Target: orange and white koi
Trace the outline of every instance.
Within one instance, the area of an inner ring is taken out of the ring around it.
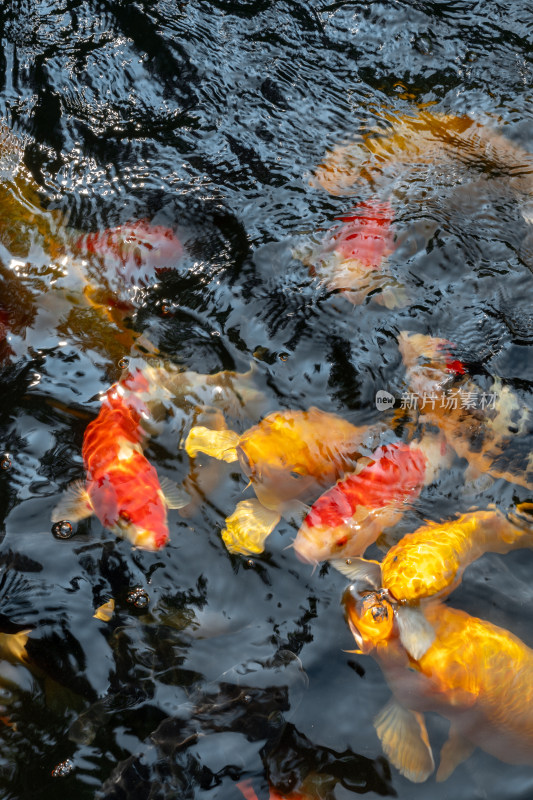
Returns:
[[[168,541],[167,508],[180,508],[190,499],[167,479],[160,480],[154,467],[143,454],[146,431],[141,423],[143,418],[150,419],[150,413],[141,392],[149,390],[149,383],[140,370],[135,369],[105,393],[98,417],[88,425],[84,436],[82,453],[87,475],[85,482],[77,482],[67,489],[62,499],[52,512],[52,521],[77,521],[94,513],[105,527],[139,547],[150,550],[161,549]]]
[[[411,391],[415,395],[422,419],[438,427],[457,454],[468,461],[471,473],[488,474],[533,489],[533,456],[530,449],[533,436],[533,413],[510,389],[496,380],[488,393],[482,391],[467,374],[465,367],[454,355],[454,345],[446,340],[420,334],[402,332],[397,339],[407,375],[407,382]]]
[[[318,245],[303,243],[293,250],[293,257],[297,258],[310,267],[310,272],[326,285],[329,290],[340,292],[355,305],[361,304],[371,292],[375,300],[390,308],[404,303],[402,291],[387,269],[387,258],[394,249],[394,238],[391,225],[395,216],[390,203],[370,200],[356,205],[352,213],[338,217],[344,225],[329,232]]]
[[[114,272],[118,273],[128,283],[140,286],[145,285],[147,281],[176,266],[182,258],[184,253],[183,245],[171,229],[161,225],[155,225],[145,218],[102,231],[83,235],[74,240],[74,247],[80,254],[97,256]]]
[[[418,659],[411,657],[401,642],[394,606],[383,595],[358,582],[348,587],[343,596],[346,618],[361,653],[374,655],[381,667],[395,698],[375,717],[374,725],[386,756],[401,773],[414,782],[423,782],[434,771],[434,761],[422,712],[437,712],[450,720],[450,736],[442,750],[436,779],[443,782],[477,745],[493,756],[512,764],[533,763],[533,651],[514,635],[501,628],[436,601],[425,607],[425,617],[435,632],[435,638],[428,650]]]
[[[270,413],[258,424],[241,435],[229,430],[215,431],[199,426],[192,429],[185,443],[186,452],[193,458],[199,451],[230,463],[239,461],[242,471],[249,478],[258,499],[241,501],[232,515],[228,517],[222,536],[230,552],[246,554],[263,552],[265,540],[294,501],[308,500],[319,493],[321,488],[332,484],[345,472],[352,471],[358,458],[371,451],[372,444],[384,429],[382,425],[372,428],[355,426],[336,415],[312,407],[307,411],[287,411]]]
[[[361,555],[371,543],[375,542],[384,529],[396,523],[405,510],[407,502],[416,498],[424,486],[433,481],[437,470],[447,462],[447,451],[441,440],[429,436],[419,442],[408,444],[400,442],[380,447],[373,455],[371,461],[358,472],[344,477],[318,498],[303,521],[293,545],[298,557],[305,562],[314,563],[327,559]]]

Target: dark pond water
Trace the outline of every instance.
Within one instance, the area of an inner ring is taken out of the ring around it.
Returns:
[[[350,195],[331,195],[310,179],[328,149],[423,107],[436,114],[465,115],[496,128],[518,147],[532,152],[532,7],[521,0],[337,2],[225,0],[12,0],[1,7],[0,117],[21,143],[23,171],[14,148],[2,155],[0,246],[3,315],[11,336],[2,353],[1,448],[12,459],[1,480],[0,619],[6,634],[31,629],[27,646],[30,663],[0,661],[0,701],[5,708],[0,759],[1,798],[239,798],[236,782],[250,778],[260,799],[268,797],[268,783],[287,793],[313,771],[325,776],[321,796],[345,800],[351,796],[514,800],[533,796],[533,768],[504,765],[479,750],[444,783],[412,784],[387,764],[371,722],[391,694],[374,660],[345,652],[354,646],[339,603],[346,580],[325,566],[314,571],[286,548],[296,531],[285,521],[270,535],[264,555],[251,558],[228,555],[219,532],[243,493],[245,478],[231,465],[193,517],[169,512],[171,543],[157,554],[133,549],[92,519],[78,524],[70,540],[53,538],[49,517],[64,487],[83,476],[81,448],[85,426],[99,411],[99,397],[121,373],[116,361],[126,352],[115,323],[68,297],[68,267],[49,251],[66,229],[89,233],[144,218],[173,229],[185,243],[187,258],[137,294],[133,324],[172,362],[203,374],[255,365],[264,411],[318,407],[363,426],[381,418],[373,399],[379,388],[400,396],[405,379],[395,337],[404,328],[453,339],[480,382],[497,375],[529,406],[533,384],[533,290],[526,200],[509,190],[509,176],[482,164],[473,170],[457,159],[443,172],[434,164],[354,187]],[[392,203],[399,242],[391,267],[408,287],[408,305],[391,311],[370,297],[358,306],[326,290],[291,254],[292,243],[331,226],[336,218],[373,194]],[[486,555],[472,566],[449,602],[512,631],[533,647],[533,553],[521,551],[503,557]],[[505,508],[528,492],[499,480],[476,496],[464,491],[464,464],[460,460],[420,496],[393,535],[491,501]],[[190,467],[179,440],[190,421],[178,410],[145,452],[162,473],[181,483]],[[429,736],[437,754],[447,735],[447,722],[428,714]],[[112,597],[117,607],[109,623],[93,618],[94,611]],[[138,586],[149,599],[135,605],[130,594]],[[53,777],[53,770],[68,759],[65,774]]]

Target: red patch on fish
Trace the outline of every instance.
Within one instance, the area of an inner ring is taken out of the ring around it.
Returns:
[[[347,476],[316,500],[303,523],[308,530],[318,526],[335,528],[354,515],[359,505],[371,509],[378,509],[404,500],[408,497],[418,495],[424,484],[427,460],[423,452],[408,445],[401,443],[380,447],[374,455],[376,459],[366,466],[357,474]]]
[[[375,201],[361,202],[355,207],[353,215],[348,215],[336,218],[345,223],[333,237],[333,248],[344,260],[357,260],[370,270],[379,268],[383,260],[393,250],[393,237],[391,229],[391,224],[394,218],[393,210],[389,203],[382,203]]]
[[[454,343],[444,340],[439,344],[438,349],[443,351],[446,368],[448,371],[453,372],[458,375],[462,375],[466,373],[466,369],[463,363],[459,360],[453,358],[452,350],[456,348]]]
[[[114,262],[127,280],[134,284],[140,284],[164,271],[175,268],[184,253],[183,245],[171,229],[161,225],[154,225],[144,218],[140,220],[79,237],[75,243],[75,248],[83,254],[100,256],[106,263]]]

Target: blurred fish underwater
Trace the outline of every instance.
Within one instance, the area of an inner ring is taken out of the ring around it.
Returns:
[[[516,800],[532,795],[533,772],[528,757],[533,554],[531,548],[533,366],[533,145],[530,104],[532,26],[524,3],[390,0],[361,4],[274,0],[157,0],[153,2],[13,0],[0,6],[2,41],[0,108],[0,514],[0,795],[7,800],[193,798],[224,800],[342,800],[357,795],[415,800]],[[339,604],[347,578],[356,582],[347,602],[359,605],[358,651]],[[379,636],[383,625],[389,645],[369,659],[365,643]],[[444,763],[434,775],[432,752]]]

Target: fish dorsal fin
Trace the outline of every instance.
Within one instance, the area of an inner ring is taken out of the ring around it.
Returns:
[[[425,617],[420,608],[407,606],[398,606],[396,615],[401,642],[409,654],[413,659],[418,660],[424,655],[432,644],[435,638],[435,632],[432,626]]]
[[[192,428],[185,442],[185,450],[190,457],[194,457],[201,452],[228,463],[236,462],[238,459],[236,448],[241,437],[236,432],[229,430],[214,430],[201,426],[197,426]]]
[[[256,499],[240,501],[232,515],[226,519],[226,527],[222,532],[222,538],[229,552],[247,555],[260,554],[264,549],[264,543],[266,539],[281,519],[280,513],[266,508]]]
[[[374,726],[381,743],[385,755],[400,772],[411,781],[418,783],[425,781],[434,770],[434,761],[428,738],[424,720],[421,714],[412,712],[399,704],[393,698],[382,710],[374,720]]]
[[[448,739],[444,745],[441,752],[440,763],[436,775],[436,782],[444,782],[453,772],[457,766],[468,758],[476,747],[472,743],[459,734],[452,723]]]
[[[53,523],[65,520],[72,522],[76,522],[92,515],[93,510],[87,490],[84,482],[80,480],[73,483],[64,491],[59,502],[55,507],[52,512],[51,520]]]
[[[191,498],[183,488],[179,486],[173,481],[167,477],[165,476],[159,478],[160,487],[163,494],[165,503],[169,509],[178,509],[182,508],[190,503]]]
[[[336,569],[354,583],[368,584],[376,589],[380,589],[382,584],[381,581],[381,566],[379,562],[358,557],[352,557],[345,559],[331,559],[329,563]]]

